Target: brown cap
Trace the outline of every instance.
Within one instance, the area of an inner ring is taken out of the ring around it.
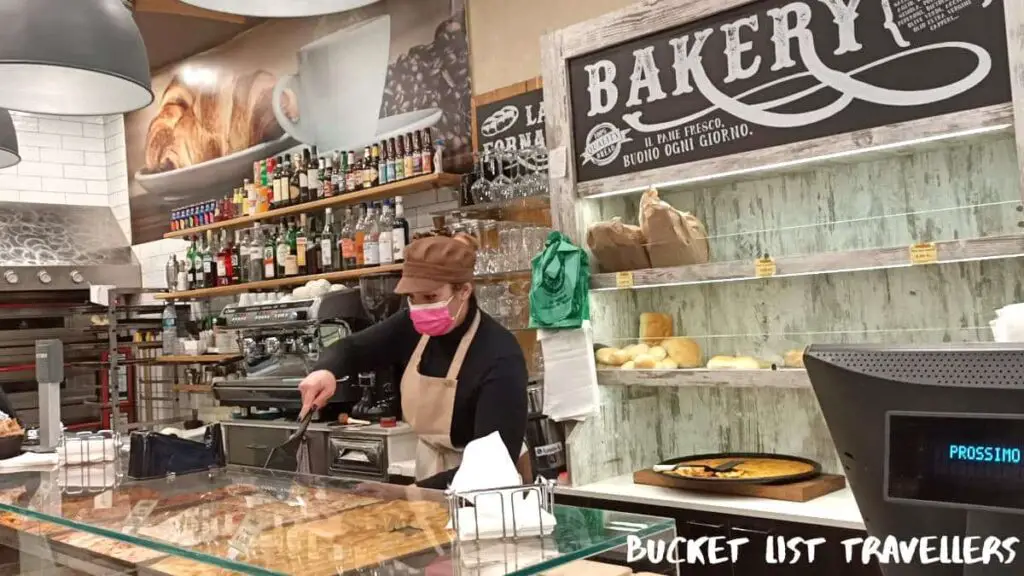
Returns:
[[[447,284],[458,284],[472,281],[476,259],[476,248],[470,241],[444,236],[433,236],[416,240],[409,244],[405,251],[405,260],[401,279],[396,287],[395,292],[399,294],[430,292],[438,289]]]

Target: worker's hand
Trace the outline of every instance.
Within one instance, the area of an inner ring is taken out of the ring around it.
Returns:
[[[306,376],[299,385],[302,402],[302,408],[299,417],[300,421],[311,409],[324,407],[336,391],[337,382],[334,374],[327,370],[317,370]]]

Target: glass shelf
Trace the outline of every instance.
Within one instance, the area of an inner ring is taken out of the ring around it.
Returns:
[[[8,474],[0,477],[0,539],[17,543],[27,532],[54,549],[99,566],[145,567],[147,573],[196,576],[231,573],[324,575],[360,570],[389,570],[416,567],[413,573],[450,574],[533,574],[625,545],[628,535],[671,538],[676,534],[673,520],[555,505],[558,523],[552,536],[455,544],[448,529],[448,507],[443,493],[368,483],[359,485],[345,480],[236,467],[218,471],[124,484],[102,493],[71,495],[60,492],[58,471]]]

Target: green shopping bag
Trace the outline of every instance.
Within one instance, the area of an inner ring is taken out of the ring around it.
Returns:
[[[584,320],[589,320],[589,297],[590,271],[588,254],[558,231],[549,234],[543,251],[532,259],[532,283],[530,291],[530,328],[579,328]]]

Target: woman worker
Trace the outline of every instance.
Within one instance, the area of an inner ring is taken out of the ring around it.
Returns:
[[[471,441],[498,431],[514,463],[519,460],[523,449],[527,416],[527,370],[524,357],[515,336],[478,307],[472,282],[476,256],[476,240],[461,233],[454,238],[441,236],[415,240],[406,249],[403,271],[395,292],[408,296],[410,306],[380,323],[345,338],[325,350],[315,368],[300,384],[304,412],[315,406],[323,406],[336,390],[337,378],[393,366],[401,367],[400,397],[403,418],[418,436],[416,455],[416,485],[423,488],[446,489],[461,462],[461,450]]]

